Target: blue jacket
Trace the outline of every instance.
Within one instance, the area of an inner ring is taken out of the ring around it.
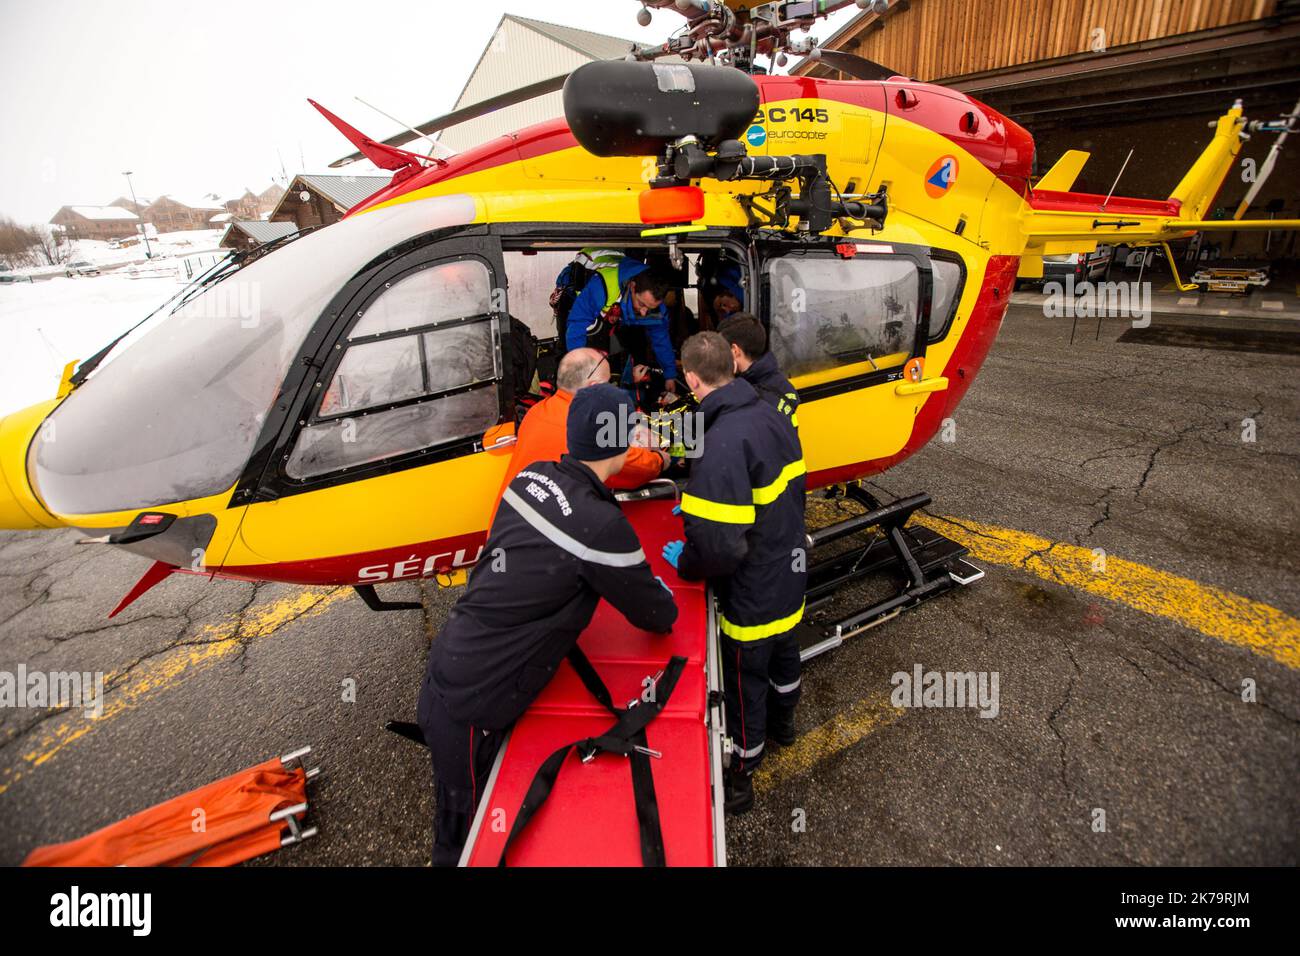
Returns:
[[[649,268],[645,263],[625,257],[618,264],[618,282],[621,293],[621,313],[620,324],[645,328],[655,356],[666,379],[678,379],[666,308],[662,304],[643,317],[636,314],[631,299],[629,284],[632,279]],[[567,319],[566,340],[566,352],[586,346],[588,331],[595,331],[609,303],[604,279],[598,274],[592,277],[576,299]]]

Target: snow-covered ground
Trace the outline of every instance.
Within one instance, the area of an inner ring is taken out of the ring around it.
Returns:
[[[0,417],[55,395],[63,367],[70,361],[86,359],[142,319],[184,287],[172,274],[133,278],[124,272],[70,279],[61,276],[44,281],[0,285]]]
[[[0,284],[0,416],[54,396],[62,370],[68,361],[86,359],[180,291],[188,281],[227,252],[218,248],[221,229],[167,233],[150,238],[154,258],[145,261],[143,243],[112,250],[106,241],[76,240],[71,261],[85,260],[109,270],[98,276],[65,278],[64,266],[16,270],[36,277],[33,283]]]

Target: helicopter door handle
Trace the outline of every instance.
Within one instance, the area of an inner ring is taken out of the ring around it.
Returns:
[[[947,390],[950,381],[945,377],[930,378],[917,382],[902,382],[896,385],[895,394],[901,396],[908,396],[942,391]]]

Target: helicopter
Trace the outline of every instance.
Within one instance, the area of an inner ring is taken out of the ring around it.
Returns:
[[[85,361],[67,364],[54,397],[0,419],[0,529],[82,529],[88,543],[114,545],[153,561],[112,615],[172,574],[352,587],[377,611],[420,607],[378,598],[379,583],[453,576],[477,562],[511,453],[519,401],[509,368],[510,317],[544,327],[555,274],[582,248],[598,247],[665,256],[688,277],[722,255],[740,266],[746,307],[764,322],[781,366],[800,393],[799,427],[811,489],[853,484],[889,469],[923,448],[958,407],[998,334],[1016,279],[1042,276],[1043,256],[1094,250],[1098,242],[1161,246],[1205,229],[1296,228],[1294,221],[1205,220],[1210,204],[1241,149],[1246,121],[1239,101],[1219,117],[1210,141],[1166,199],[1151,200],[1071,192],[1088,154],[1072,150],[1034,182],[1035,140],[1022,126],[969,96],[791,36],[857,0],[744,4],[731,0],[646,0],[641,9],[672,8],[686,19],[681,36],[461,109],[379,142],[313,103],[357,148],[335,166],[366,158],[394,177],[337,223],[229,257],[133,330]],[[451,156],[406,150],[413,140],[530,98],[563,90],[566,114]],[[753,66],[756,55],[820,57],[850,80],[763,74]]]

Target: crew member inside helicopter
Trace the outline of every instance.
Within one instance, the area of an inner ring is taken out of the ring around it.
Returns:
[[[613,335],[628,355],[620,381],[624,388],[638,392],[638,397],[666,404],[672,401],[678,386],[678,374],[664,299],[675,284],[671,273],[614,250],[584,250],[557,279],[556,299],[562,297],[564,287],[573,283],[577,265],[590,274],[562,321],[565,352],[587,346],[609,351]],[[557,309],[557,326],[562,323]]]
[[[730,315],[740,312],[743,307],[744,296],[742,271],[739,264],[721,254],[708,254],[701,257],[698,269],[700,281],[699,296],[699,326],[701,331],[717,331],[720,323]]]

